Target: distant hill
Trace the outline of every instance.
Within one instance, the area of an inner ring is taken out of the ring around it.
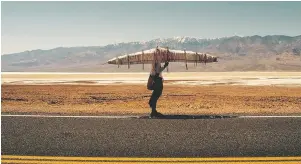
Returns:
[[[219,62],[205,65],[200,63],[197,67],[190,63],[188,71],[301,71],[301,35],[293,37],[280,35],[264,36],[264,37],[255,35],[243,37],[236,36],[213,39],[200,39],[188,37],[178,37],[163,39],[156,39],[145,42],[133,42],[113,44],[102,46],[80,47],[60,47],[48,50],[39,50],[27,51],[18,53],[2,55],[2,72],[21,72],[36,71],[41,72],[45,71],[62,72],[122,72],[126,71],[131,72],[143,71],[141,65],[132,65],[130,70],[125,66],[118,68],[114,65],[101,65],[106,61],[111,58],[127,53],[131,53],[156,47],[157,45],[162,46],[167,46],[171,49],[189,50],[201,52],[206,52],[219,57]],[[183,63],[170,63],[170,71],[186,71]],[[144,71],[149,71],[149,66],[146,66]]]

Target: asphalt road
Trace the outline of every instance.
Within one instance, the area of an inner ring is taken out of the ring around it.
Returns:
[[[1,155],[27,155],[50,156],[99,156],[103,157],[107,156],[112,157],[233,157],[246,156],[250,157],[261,156],[301,156],[301,118],[222,118],[210,119],[206,117],[200,117],[200,119],[148,119],[126,118],[50,118],[18,117],[2,117],[1,124],[2,131],[1,135],[2,147]]]

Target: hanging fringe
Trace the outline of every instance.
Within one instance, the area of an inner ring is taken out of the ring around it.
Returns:
[[[184,50],[185,59],[186,69],[187,70],[188,70],[187,61],[187,57],[186,50]]]
[[[143,67],[143,71],[144,69],[144,51],[142,49],[142,58],[141,56],[142,60],[141,58],[142,62],[141,60]]]
[[[127,55],[128,68],[129,69],[130,68],[130,64],[129,55]]]
[[[116,58],[117,60],[118,68],[120,68],[120,65],[118,55]]]

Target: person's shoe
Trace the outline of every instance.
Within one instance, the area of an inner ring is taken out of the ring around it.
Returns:
[[[150,115],[150,118],[154,118],[157,112],[152,111]]]
[[[152,112],[151,111],[150,117],[153,118],[164,117],[164,115],[156,111]]]
[[[157,112],[156,115],[158,117],[163,117],[165,116],[161,113]]]

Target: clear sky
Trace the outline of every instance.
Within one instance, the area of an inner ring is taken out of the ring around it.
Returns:
[[[135,41],[146,41],[157,38],[166,38],[178,36],[187,36],[199,38],[213,38],[237,35],[241,36],[256,35],[287,35],[292,36],[301,35],[301,2],[2,2],[1,6],[2,54],[18,52],[37,49],[49,49],[57,47],[86,46],[100,46],[113,43]]]

